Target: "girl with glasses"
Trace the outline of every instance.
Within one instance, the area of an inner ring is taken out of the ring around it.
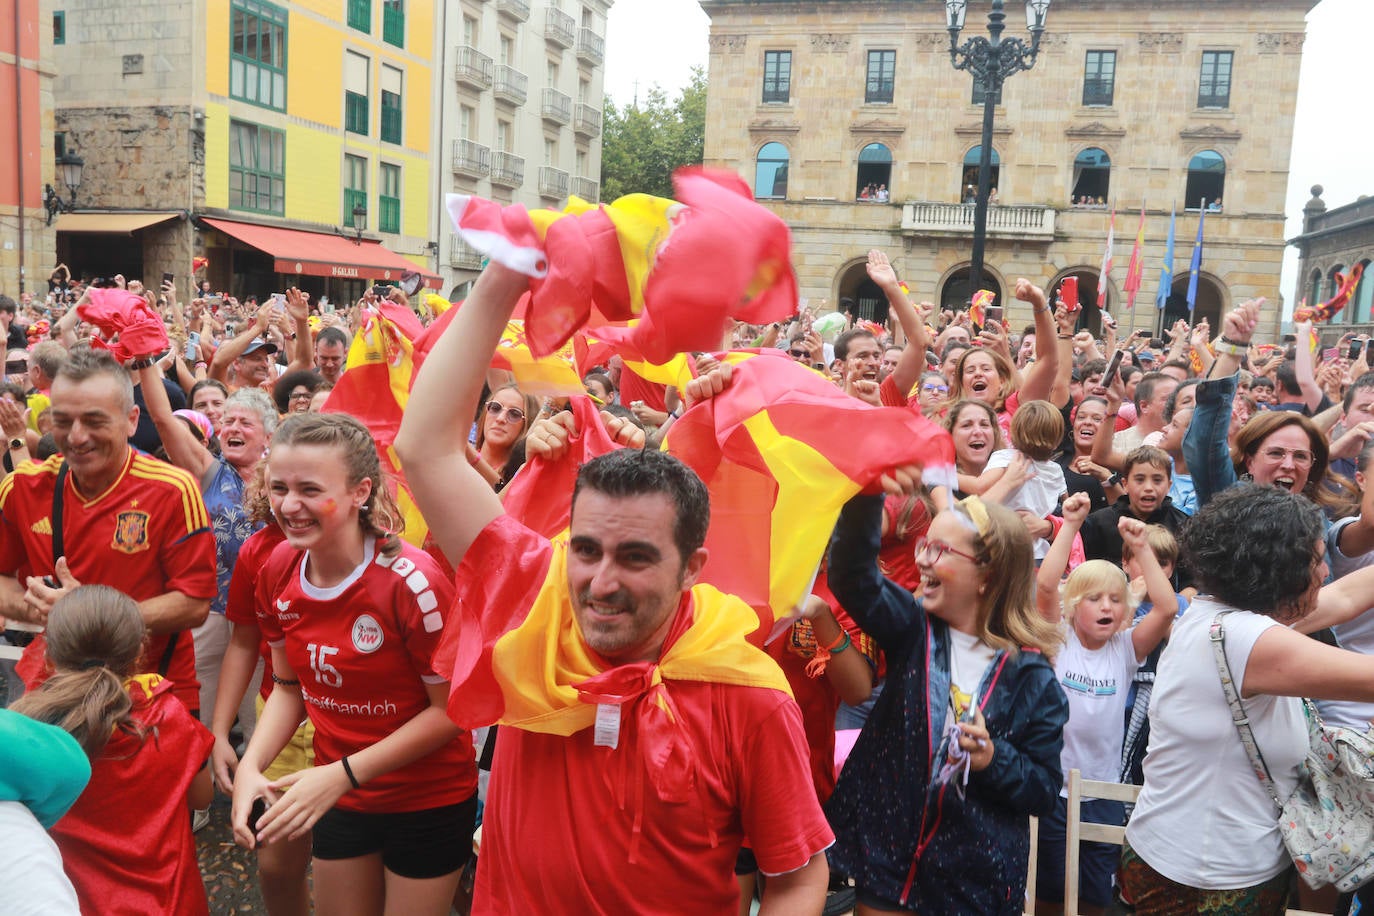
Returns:
[[[1036,610],[1031,539],[1025,526],[1011,510],[970,497],[939,513],[914,548],[921,581],[915,594],[883,576],[877,563],[882,527],[883,497],[859,495],[843,508],[832,543],[828,584],[841,604],[886,653],[885,684],[826,808],[837,839],[831,850],[832,867],[856,879],[859,916],[888,912],[1018,914],[1023,911],[1029,847],[1029,817],[1052,811],[1062,779],[1059,760],[1068,707],[1051,663],[1060,635]]]

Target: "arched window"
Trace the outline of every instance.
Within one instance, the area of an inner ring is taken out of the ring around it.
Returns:
[[[978,184],[978,176],[981,153],[981,145],[976,145],[965,155],[961,169],[961,182],[959,192],[959,198],[963,203],[975,203]],[[1000,158],[995,148],[991,152],[991,171],[990,190],[995,190],[999,187],[1000,167]]]
[[[755,197],[759,199],[785,199],[787,194],[789,154],[785,146],[777,142],[768,142],[759,150],[756,161]]]
[[[1071,202],[1076,206],[1105,205],[1109,199],[1110,159],[1107,153],[1099,148],[1089,148],[1078,153],[1073,164],[1073,186]]]
[[[1349,314],[1348,321],[1364,323],[1371,321],[1371,307],[1374,302],[1374,278],[1367,276],[1371,263],[1369,259],[1365,259],[1361,262],[1364,266],[1364,271],[1354,294],[1352,304],[1347,307]]]
[[[1189,162],[1185,195],[1185,209],[1196,210],[1205,204],[1209,209],[1221,209],[1224,191],[1226,166],[1221,154],[1208,149],[1195,155]]]
[[[869,143],[861,150],[858,157],[856,188],[856,198],[884,202],[890,199],[891,172],[893,159],[891,152],[883,143]]]
[[[1340,285],[1340,279],[1338,275],[1346,272],[1346,266],[1339,264],[1332,268],[1328,274],[1325,294],[1320,301],[1325,301],[1335,296],[1339,289]]]
[[[1309,305],[1315,305],[1322,301],[1321,291],[1322,289],[1322,275],[1320,269],[1314,269],[1310,275],[1308,293],[1306,298]]]

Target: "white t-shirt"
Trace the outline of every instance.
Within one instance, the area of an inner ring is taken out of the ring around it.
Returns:
[[[25,805],[14,801],[0,801],[0,837],[4,838],[5,853],[0,858],[0,912],[13,916],[79,916],[80,908],[74,888],[63,869],[61,854],[54,842]]]
[[[1131,426],[1113,434],[1112,449],[1116,452],[1127,454],[1142,445],[1144,441],[1144,435],[1138,426]]]
[[[1051,460],[1031,462],[1031,476],[1017,489],[1011,492],[1004,502],[1005,507],[1013,510],[1026,509],[1038,518],[1043,518],[1048,515],[1057,507],[1059,499],[1068,491],[1062,466]],[[1019,453],[1017,449],[1003,449],[992,452],[986,468],[1007,468]],[[1049,541],[1039,537],[1034,544],[1036,559],[1043,559],[1049,548]]]
[[[1226,702],[1209,637],[1210,624],[1219,610],[1234,610],[1207,596],[1199,596],[1174,624],[1168,645],[1161,657],[1149,708],[1150,738],[1144,765],[1144,787],[1127,830],[1127,841],[1151,867],[1169,879],[1190,887],[1211,890],[1246,888],[1270,880],[1292,864],[1278,832],[1278,811],[1252,768]],[[1296,787],[1299,766],[1306,757],[1307,733],[1300,699],[1264,695],[1241,699],[1280,799],[1289,797]],[[1237,610],[1223,618],[1224,642],[1228,665],[1239,690],[1253,645],[1267,629],[1282,625],[1271,618]]]
[[[1125,710],[1128,691],[1139,664],[1130,631],[1115,633],[1101,649],[1090,650],[1083,646],[1070,624],[1066,621],[1066,641],[1055,661],[1055,672],[1068,700],[1069,719],[1064,729],[1061,765],[1066,779],[1070,769],[1079,769],[1085,779],[1109,782],[1119,781],[1125,726]],[[1061,796],[1067,796],[1067,789],[1061,789]]]
[[[1328,724],[1362,730],[1368,729],[1374,716],[1374,702],[1318,700],[1317,705],[1324,721]],[[1340,647],[1366,655],[1374,655],[1374,613],[1367,610],[1350,622],[1332,627]],[[1374,563],[1374,552],[1348,558],[1338,550],[1339,531],[1357,519],[1342,519],[1335,524],[1328,540],[1328,558],[1333,579],[1337,579]],[[1370,601],[1374,605],[1374,595]]]
[[[966,634],[951,628],[949,632],[951,653],[950,658],[951,680],[957,699],[957,711],[961,716],[965,711],[971,698],[976,699],[975,695],[982,681],[983,676],[996,653],[993,648],[983,643],[976,635]]]

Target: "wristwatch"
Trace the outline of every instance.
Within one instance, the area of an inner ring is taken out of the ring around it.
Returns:
[[[21,437],[14,437],[9,440],[8,447],[11,451],[28,447],[25,438]]]

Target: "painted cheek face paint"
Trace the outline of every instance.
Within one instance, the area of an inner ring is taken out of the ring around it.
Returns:
[[[337,502],[332,498],[327,500],[323,503],[322,510],[323,514],[330,516],[337,514],[338,508]]]

